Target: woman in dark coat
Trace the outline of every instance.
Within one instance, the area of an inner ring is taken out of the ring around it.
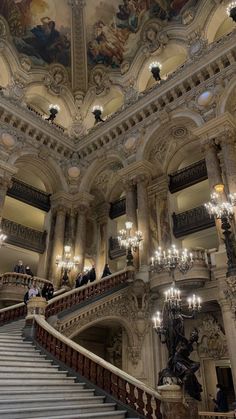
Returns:
[[[107,276],[111,275],[111,272],[108,264],[105,264],[105,265],[101,279],[102,278],[103,278]]]

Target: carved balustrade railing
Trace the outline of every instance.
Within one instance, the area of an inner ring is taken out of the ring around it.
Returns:
[[[192,209],[178,214],[174,213],[172,214],[173,220],[173,232],[175,237],[178,238],[196,232],[215,226],[215,221],[208,213],[204,205],[197,207]]]
[[[111,219],[114,219],[123,215],[126,213],[126,199],[124,198],[122,198],[118,200],[111,203],[110,208],[109,215]]]
[[[169,189],[171,193],[172,193],[176,192],[193,185],[207,179],[208,177],[206,165],[204,158],[203,160],[197,162],[189,166],[177,171],[174,173],[170,174],[169,179]]]
[[[3,232],[7,235],[6,243],[8,243],[20,247],[33,251],[40,253],[44,253],[46,246],[46,239],[47,235],[46,231],[42,232],[25,226],[17,223],[13,221],[2,218],[2,228]]]
[[[12,185],[10,189],[8,189],[7,194],[9,196],[35,207],[47,212],[50,210],[50,194],[47,193],[29,185],[17,179],[13,179]]]
[[[24,303],[20,303],[6,308],[0,309],[0,326],[1,326],[9,322],[21,319],[25,317],[27,313],[27,307]]]
[[[0,118],[1,123],[4,129],[8,127],[19,137],[26,138],[41,146],[49,148],[51,154],[63,157],[68,158],[76,151],[79,159],[83,159],[105,146],[112,147],[114,143],[117,143],[118,137],[123,138],[125,133],[133,129],[133,127],[141,125],[145,122],[146,125],[153,123],[153,117],[157,115],[161,116],[167,106],[173,109],[180,106],[186,102],[186,96],[193,97],[200,88],[203,90],[208,87],[210,82],[214,82],[216,78],[225,77],[226,72],[228,77],[235,73],[236,56],[235,33],[234,31],[218,41],[210,44],[196,59],[190,59],[176,71],[168,76],[167,80],[163,81],[148,91],[140,94],[138,99],[135,103],[125,106],[114,114],[105,122],[97,126],[87,135],[79,139],[76,143],[52,124],[49,124],[33,112],[28,109],[24,106],[20,106],[17,100],[5,97],[1,91]]]
[[[91,130],[89,134],[78,140],[78,155],[79,159],[83,159],[100,149],[104,146],[108,147],[115,142],[117,143],[119,137],[123,138],[125,134],[135,126],[146,124],[153,124],[153,117],[157,115],[161,116],[167,106],[173,108],[186,104],[186,96],[193,97],[199,91],[200,87],[204,90],[208,88],[209,82],[217,77],[224,77],[225,73],[230,74],[235,74],[236,57],[235,32],[232,32],[204,49],[204,53],[196,59],[189,60],[182,66],[159,84],[154,86],[151,90],[139,94],[139,99],[133,104],[128,104],[114,114],[102,124],[98,125]]]
[[[108,249],[109,254],[109,258],[112,260],[126,255],[126,249],[122,247],[120,247],[119,243],[117,238],[111,237],[109,239],[109,251]]]
[[[155,390],[145,385],[141,382],[97,356],[62,335],[52,327],[43,319],[35,315],[35,341],[44,349],[51,354],[54,358],[74,371],[110,395],[119,402],[127,406],[135,412],[141,417],[151,419],[161,419],[162,417],[160,409],[161,397]]]
[[[209,418],[216,419],[221,419],[236,418],[236,411],[235,413],[233,412],[224,413],[216,412],[199,412],[198,414],[199,418],[205,419]]]
[[[8,272],[3,274],[0,276],[0,289],[4,286],[13,286],[22,287],[27,289],[31,285],[33,281],[36,282],[37,286],[41,289],[43,287],[45,283],[52,284],[52,282],[48,280],[35,276],[32,278],[31,276],[24,274],[12,272]]]
[[[65,310],[73,307],[79,304],[87,301],[95,297],[100,296],[109,291],[115,289],[115,288],[124,284],[127,284],[134,279],[134,269],[128,269],[130,270],[121,271],[96,281],[80,288],[77,288],[71,291],[67,292],[64,296],[60,297],[49,303],[46,309],[46,318],[59,313]]]

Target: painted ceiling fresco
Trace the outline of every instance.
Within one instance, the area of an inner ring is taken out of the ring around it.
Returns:
[[[90,65],[101,64],[115,68],[119,67],[125,58],[129,57],[135,53],[135,43],[137,43],[137,33],[144,22],[151,18],[157,18],[163,21],[174,20],[178,20],[181,12],[189,5],[196,4],[198,0],[109,0],[109,2],[105,0],[96,1],[92,0],[87,0],[87,9],[86,7],[87,20],[88,60]]]
[[[14,43],[19,52],[30,57],[34,64],[39,65],[51,64],[57,62],[67,67],[70,66],[70,10],[66,0],[0,0],[0,14],[7,20]]]

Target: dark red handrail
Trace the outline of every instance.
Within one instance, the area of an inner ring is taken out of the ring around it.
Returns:
[[[27,307],[24,303],[21,303],[14,305],[0,310],[0,326],[2,326],[4,324],[12,321],[21,319],[25,317],[27,313]]]
[[[159,395],[152,389],[115,367],[71,341],[56,331],[38,316],[34,316],[36,320],[35,325],[36,331],[35,336],[36,342],[56,359],[64,364],[112,396],[117,400],[128,406],[143,417],[150,419],[162,419],[160,408],[161,401]]]
[[[117,286],[128,282],[134,279],[134,270],[129,270],[125,271],[122,271],[112,275],[106,277],[98,281],[96,281],[80,288],[70,291],[63,296],[59,297],[54,301],[50,301],[46,309],[45,317],[48,318],[76,305],[86,301],[92,298],[97,296],[102,295],[106,292],[111,290]]]

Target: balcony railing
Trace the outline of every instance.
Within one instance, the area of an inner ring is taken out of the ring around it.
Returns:
[[[205,419],[209,418],[216,419],[221,419],[236,418],[236,411],[235,413],[233,412],[224,413],[216,412],[199,412],[198,414],[199,418]]]
[[[173,232],[175,237],[178,238],[196,232],[215,226],[215,222],[214,218],[211,218],[206,209],[203,205],[192,209],[178,214],[173,213],[172,218],[173,216]]]
[[[7,219],[2,219],[2,228],[3,232],[7,235],[6,243],[27,249],[33,251],[40,253],[44,253],[46,246],[46,239],[47,235],[46,231],[43,232],[30,228]]]
[[[177,171],[169,176],[169,189],[171,193],[173,193],[181,190],[188,187],[205,180],[208,178],[207,170],[205,161],[204,159],[202,160],[197,162],[189,166]]]
[[[110,237],[109,240],[109,258],[112,260],[117,258],[122,257],[126,255],[126,251],[125,249],[120,247],[119,243],[117,238]]]
[[[23,202],[47,212],[50,210],[50,194],[49,194],[27,184],[17,179],[14,179],[13,182],[12,187],[7,191],[7,195]]]
[[[111,219],[114,219],[123,215],[126,213],[126,200],[127,199],[124,198],[120,199],[111,203],[110,208],[110,210],[109,215]]]

